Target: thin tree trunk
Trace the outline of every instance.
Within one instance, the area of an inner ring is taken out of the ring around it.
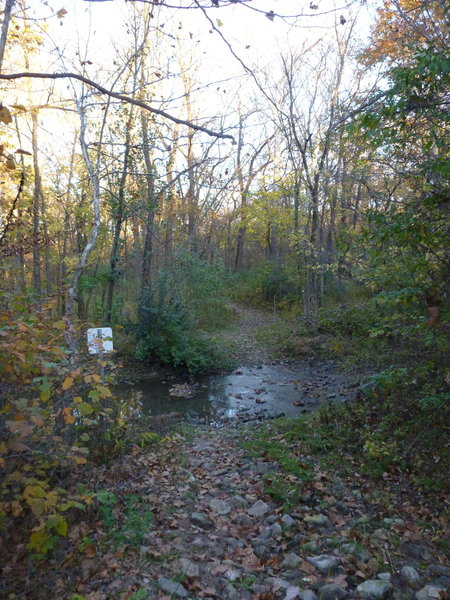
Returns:
[[[131,129],[133,118],[133,112],[131,109],[126,126],[125,150],[123,162],[123,169],[120,181],[118,195],[118,206],[116,216],[113,241],[110,258],[110,271],[109,278],[105,311],[105,322],[111,324],[114,292],[117,276],[117,268],[119,257],[119,251],[120,239],[125,213],[125,191],[130,151],[130,145]]]
[[[42,192],[41,183],[41,179],[38,160],[38,125],[37,114],[34,110],[32,113],[32,142],[33,156],[34,178],[33,203],[33,286],[39,304],[41,302],[42,290],[40,254],[40,201]]]
[[[0,37],[0,72],[2,72],[2,68],[7,39],[8,32],[10,21],[12,9],[16,0],[6,0],[5,6],[3,14],[3,19],[1,32]]]

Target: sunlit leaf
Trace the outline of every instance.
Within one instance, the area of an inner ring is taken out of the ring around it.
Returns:
[[[14,151],[16,154],[27,155],[32,156],[32,153],[28,151],[22,149],[18,149]]]
[[[12,117],[10,112],[8,108],[1,106],[0,109],[0,121],[6,124],[8,124],[12,123]]]
[[[62,385],[62,389],[65,391],[69,389],[73,384],[74,379],[72,378],[74,377],[67,376]]]
[[[14,158],[11,154],[7,156],[6,163],[6,168],[10,170],[14,170],[16,167],[15,159]]]

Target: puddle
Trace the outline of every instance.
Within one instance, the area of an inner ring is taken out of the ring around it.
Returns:
[[[336,371],[331,361],[310,361],[302,363],[281,363],[237,368],[231,373],[224,375],[209,375],[200,377],[191,385],[186,385],[186,380],[174,374],[162,378],[158,376],[142,381],[118,384],[115,388],[115,394],[124,400],[128,399],[134,406],[138,405],[142,414],[154,416],[180,412],[187,421],[199,421],[207,423],[218,423],[231,420],[241,420],[246,421],[276,417],[282,415],[293,417],[315,409],[322,403],[351,400],[355,393],[355,387],[346,375]],[[181,392],[190,393],[190,397],[180,397]]]

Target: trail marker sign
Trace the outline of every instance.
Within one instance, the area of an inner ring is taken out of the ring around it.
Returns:
[[[113,346],[112,329],[108,327],[104,328],[91,328],[87,330],[87,334],[88,350],[90,354],[102,354],[109,353],[113,351]]]

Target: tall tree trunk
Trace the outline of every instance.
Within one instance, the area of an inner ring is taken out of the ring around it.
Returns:
[[[148,115],[142,111],[141,116],[141,121],[143,141],[143,148],[144,160],[146,168],[146,193],[147,215],[145,223],[145,237],[143,257],[142,279],[141,294],[139,310],[139,320],[142,325],[146,325],[148,321],[148,309],[150,305],[151,297],[151,283],[153,263],[153,246],[154,224],[156,204],[153,169],[150,152],[150,143],[148,127]]]
[[[111,324],[114,292],[117,276],[117,268],[119,257],[119,249],[122,226],[125,215],[125,192],[127,175],[130,152],[130,144],[131,130],[133,118],[133,111],[130,110],[129,116],[126,126],[125,149],[123,163],[123,169],[120,181],[118,193],[118,204],[115,221],[113,242],[110,257],[110,270],[105,311],[105,322]]]
[[[42,294],[41,267],[40,260],[40,201],[42,192],[41,181],[38,158],[38,123],[37,114],[34,110],[32,113],[32,142],[33,156],[34,178],[33,203],[33,287],[39,303],[40,303]]]
[[[0,35],[0,72],[2,72],[3,61],[7,39],[8,32],[10,21],[12,9],[16,0],[6,0],[3,16],[2,27]]]

